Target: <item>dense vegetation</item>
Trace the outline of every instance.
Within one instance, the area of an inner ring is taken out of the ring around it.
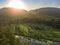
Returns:
[[[60,18],[58,18],[51,16],[46,15],[42,15],[38,13],[38,14],[32,11],[28,12],[27,12],[23,14],[19,14],[19,15],[15,17],[11,17],[7,14],[3,15],[5,14],[0,14],[0,45],[29,45],[29,43],[20,42],[20,37],[18,38],[17,39],[16,35],[26,37],[28,37],[28,39],[32,39],[30,38],[37,40],[41,40],[41,39],[54,41],[55,42],[60,42]]]

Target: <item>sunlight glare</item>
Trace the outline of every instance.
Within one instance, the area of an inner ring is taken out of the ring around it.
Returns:
[[[26,6],[23,1],[19,0],[13,0],[9,1],[9,2],[7,6],[8,7],[10,7],[18,9],[26,9]]]

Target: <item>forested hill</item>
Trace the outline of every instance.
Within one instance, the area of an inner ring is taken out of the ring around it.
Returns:
[[[8,8],[4,7],[6,8],[1,8],[0,11],[0,23],[9,23],[14,20],[18,18],[19,19],[24,17],[23,14],[24,16],[27,11],[26,10],[18,9],[7,7]]]
[[[60,17],[60,8],[50,7],[46,7],[44,8],[37,9],[35,10],[31,10],[30,12],[35,14],[38,15],[49,16],[58,17],[56,18]]]
[[[18,9],[7,7],[4,8],[1,8],[0,11],[0,15],[3,15],[14,16],[12,15],[16,16],[17,14],[17,16],[25,13],[26,12],[28,11],[22,9]]]
[[[5,8],[0,9],[0,15],[8,15],[8,16],[10,15],[13,16],[13,15],[17,15],[17,16],[20,15],[21,16],[22,14],[25,14],[26,15],[26,14],[33,14],[31,15],[32,16],[32,15],[36,15],[37,16],[37,15],[40,15],[40,16],[52,16],[52,17],[57,17],[57,18],[60,17],[60,8],[55,8],[55,7],[45,7],[45,8],[35,9],[36,10],[26,11],[26,10],[22,10],[22,9],[19,10],[19,9],[9,8],[9,7],[7,8],[5,7]],[[12,14],[12,13],[15,13],[18,12],[18,14]],[[15,12],[15,11],[17,11]],[[27,13],[25,14],[25,13]]]
[[[29,11],[16,9],[12,8],[4,8],[0,9],[0,23],[6,23],[15,22],[13,23],[17,22],[20,23],[21,22],[26,23],[30,23],[28,22],[33,23],[43,23],[53,21],[53,22],[56,21],[54,22],[58,21],[59,23],[60,18],[59,20],[60,16],[60,8],[47,7],[46,8],[42,8],[34,10]],[[17,13],[16,14],[16,12],[17,12]]]

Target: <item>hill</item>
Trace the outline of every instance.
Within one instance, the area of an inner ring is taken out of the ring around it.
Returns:
[[[60,18],[60,8],[50,7],[42,8],[29,11],[24,10],[20,9],[11,8],[7,7],[9,8],[1,8],[0,11],[0,15],[4,15],[13,16],[13,17],[18,16],[19,17],[23,15],[24,17],[24,15],[27,16],[25,15],[30,16],[48,16],[58,18]]]
[[[60,17],[60,8],[50,7],[44,7],[46,8],[35,9],[37,10],[32,10],[29,12],[34,13],[38,15],[49,16],[54,17],[58,17],[56,18]]]
[[[24,12],[28,12],[26,10],[18,9],[7,7],[3,8],[0,9],[0,14],[5,15],[3,14],[7,15],[16,16],[26,13]]]
[[[12,8],[6,7],[8,8],[1,8],[0,11],[0,23],[8,23],[9,21],[17,19],[19,16],[19,18],[23,17],[23,15],[28,11],[25,10]]]

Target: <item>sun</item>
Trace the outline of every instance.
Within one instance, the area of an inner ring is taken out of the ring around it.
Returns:
[[[10,0],[8,4],[7,3],[7,7],[10,7],[18,9],[26,9],[26,6],[24,2],[20,0]]]

